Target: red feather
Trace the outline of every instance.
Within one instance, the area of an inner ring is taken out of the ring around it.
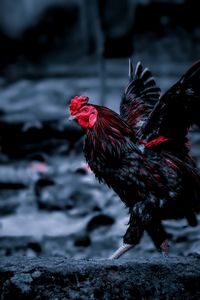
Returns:
[[[142,140],[140,140],[140,143],[145,144],[143,145],[147,148],[154,146],[156,146],[164,142],[169,140],[170,139],[163,137],[165,136],[160,136],[148,142],[146,142]]]

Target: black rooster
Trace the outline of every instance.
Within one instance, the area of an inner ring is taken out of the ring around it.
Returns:
[[[134,73],[131,62],[129,66],[129,73],[130,81],[122,97],[120,108],[120,115],[107,108],[88,103],[88,97],[82,96],[72,98],[70,105],[71,116],[76,119],[80,126],[85,129],[86,136],[84,144],[84,151],[86,159],[91,169],[99,180],[105,183],[114,190],[129,209],[130,215],[129,226],[123,238],[124,243],[110,258],[117,258],[139,242],[144,231],[148,233],[157,248],[162,249],[166,254],[168,246],[167,241],[169,236],[165,231],[162,225],[162,220],[169,219],[186,218],[189,224],[194,227],[197,223],[196,214],[200,209],[200,174],[189,152],[187,136],[188,130],[192,124],[200,125],[200,60],[188,70],[175,85],[170,88],[164,95],[160,97],[160,92],[150,71],[138,63]]]

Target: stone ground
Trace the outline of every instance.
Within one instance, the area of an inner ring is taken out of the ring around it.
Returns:
[[[129,299],[133,300],[140,299],[151,299],[153,300],[168,299],[180,300],[184,299],[197,300],[200,296],[200,288],[199,284],[200,272],[199,256],[193,256],[189,257],[177,257],[160,261],[160,259],[139,259],[114,261],[104,260],[68,260],[64,258],[53,257],[28,259],[23,257],[16,258],[16,257],[0,259],[0,289],[1,299],[7,300],[14,299],[31,299],[35,300],[40,299],[57,299],[61,300],[77,299],[84,300],[103,299],[101,300]]]

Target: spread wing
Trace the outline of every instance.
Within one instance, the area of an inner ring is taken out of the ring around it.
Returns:
[[[120,107],[120,114],[125,121],[133,128],[136,133],[141,127],[146,120],[156,103],[159,99],[160,95],[160,88],[158,88],[154,79],[151,72],[147,68],[143,68],[142,64],[139,61],[137,64],[134,73],[133,68],[131,61],[129,59],[129,83],[125,90],[121,100]]]
[[[161,97],[141,130],[141,138],[147,141],[154,139],[160,136],[168,138],[167,142],[160,144],[164,149],[175,150],[179,153],[186,151],[188,152],[187,145],[187,133],[191,125],[195,124],[200,126],[200,61],[198,61],[181,77],[179,81],[175,84]]]

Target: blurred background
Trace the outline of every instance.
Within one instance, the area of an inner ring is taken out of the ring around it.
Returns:
[[[146,0],[8,0],[0,0],[0,222],[0,256],[21,255],[31,256],[58,255],[74,258],[107,258],[122,242],[122,237],[126,230],[128,219],[128,212],[115,194],[105,186],[99,184],[86,166],[82,152],[82,130],[73,122],[67,121],[69,100],[76,95],[88,95],[92,102],[105,105],[117,111],[122,93],[128,81],[128,58],[132,57],[134,65],[139,60],[152,71],[163,92],[174,83],[190,65],[200,58],[200,20],[197,0],[164,0],[160,1]],[[172,255],[200,252],[200,227],[190,228],[185,220],[175,221],[164,221],[167,231],[173,235],[171,242],[171,251]],[[149,256],[160,255],[146,234],[136,248],[128,253],[125,257]],[[200,135],[194,127],[191,137],[193,145],[192,150],[200,166]]]

